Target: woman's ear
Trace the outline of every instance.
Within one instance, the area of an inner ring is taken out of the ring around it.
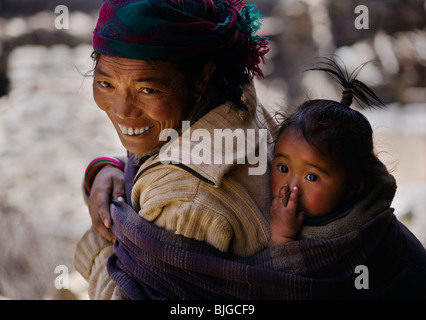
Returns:
[[[208,84],[212,75],[216,69],[216,63],[212,61],[208,61],[204,66],[198,78],[195,83],[194,90],[194,98],[199,99],[201,98],[206,90]]]

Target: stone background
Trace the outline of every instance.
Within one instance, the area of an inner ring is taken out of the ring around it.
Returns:
[[[90,42],[100,0],[82,1],[0,0],[0,296],[6,299],[87,299],[85,283],[73,269],[72,258],[76,242],[90,225],[90,219],[81,195],[81,182],[85,167],[93,157],[103,155],[123,155],[124,151],[106,117],[95,105],[91,96],[91,78],[84,75],[92,68]],[[258,4],[265,17],[260,34],[270,37],[271,49],[264,70],[267,78],[256,82],[260,100],[271,109],[281,109],[294,105],[307,97],[339,99],[338,89],[320,74],[303,72],[321,55],[335,54],[342,58],[350,69],[371,60],[361,73],[360,78],[372,87],[388,106],[384,110],[365,111],[375,130],[376,146],[383,160],[393,172],[398,182],[398,190],[393,204],[397,215],[425,246],[426,205],[426,13],[424,0],[367,0],[363,1],[289,0],[246,1]],[[56,30],[54,20],[59,16],[54,13],[56,5],[67,5],[70,14],[69,29]],[[355,29],[354,22],[358,15],[353,12],[358,3],[367,6],[369,13],[369,29]],[[56,290],[55,279],[62,274],[57,266],[65,267],[70,273],[69,290]]]

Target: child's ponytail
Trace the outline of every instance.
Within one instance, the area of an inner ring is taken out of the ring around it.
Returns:
[[[353,100],[353,96],[352,89],[350,88],[345,88],[343,92],[342,98],[340,102],[341,105],[346,108],[350,108],[351,105]]]
[[[349,74],[345,66],[343,71],[336,62],[328,58],[322,58],[325,60],[320,62],[318,67],[309,69],[307,70],[319,70],[327,72],[329,75],[343,87],[343,92],[340,104],[345,108],[350,108],[354,98],[362,108],[370,107],[369,108],[381,107],[384,105],[381,101],[370,88],[369,88],[362,82],[356,79],[360,71],[365,65],[365,63],[358,67],[351,73]]]

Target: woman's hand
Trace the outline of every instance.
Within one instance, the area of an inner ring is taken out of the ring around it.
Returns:
[[[111,230],[112,221],[110,213],[110,207],[111,199],[117,199],[120,197],[125,198],[124,177],[123,171],[116,167],[107,165],[98,172],[93,182],[92,187],[88,201],[88,206],[93,226],[95,231],[108,240],[114,241],[115,237]]]
[[[268,246],[273,246],[293,241],[296,237],[302,225],[304,214],[303,212],[297,212],[298,188],[294,186],[290,193],[288,184],[280,189],[279,195],[272,200],[270,214],[271,212],[270,226],[271,238]]]

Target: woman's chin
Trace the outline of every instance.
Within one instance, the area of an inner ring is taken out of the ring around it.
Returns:
[[[121,143],[125,149],[134,154],[144,154],[149,153],[157,148],[158,144],[158,138],[154,139],[149,135],[141,134],[143,135],[126,135],[119,132],[119,136]]]

